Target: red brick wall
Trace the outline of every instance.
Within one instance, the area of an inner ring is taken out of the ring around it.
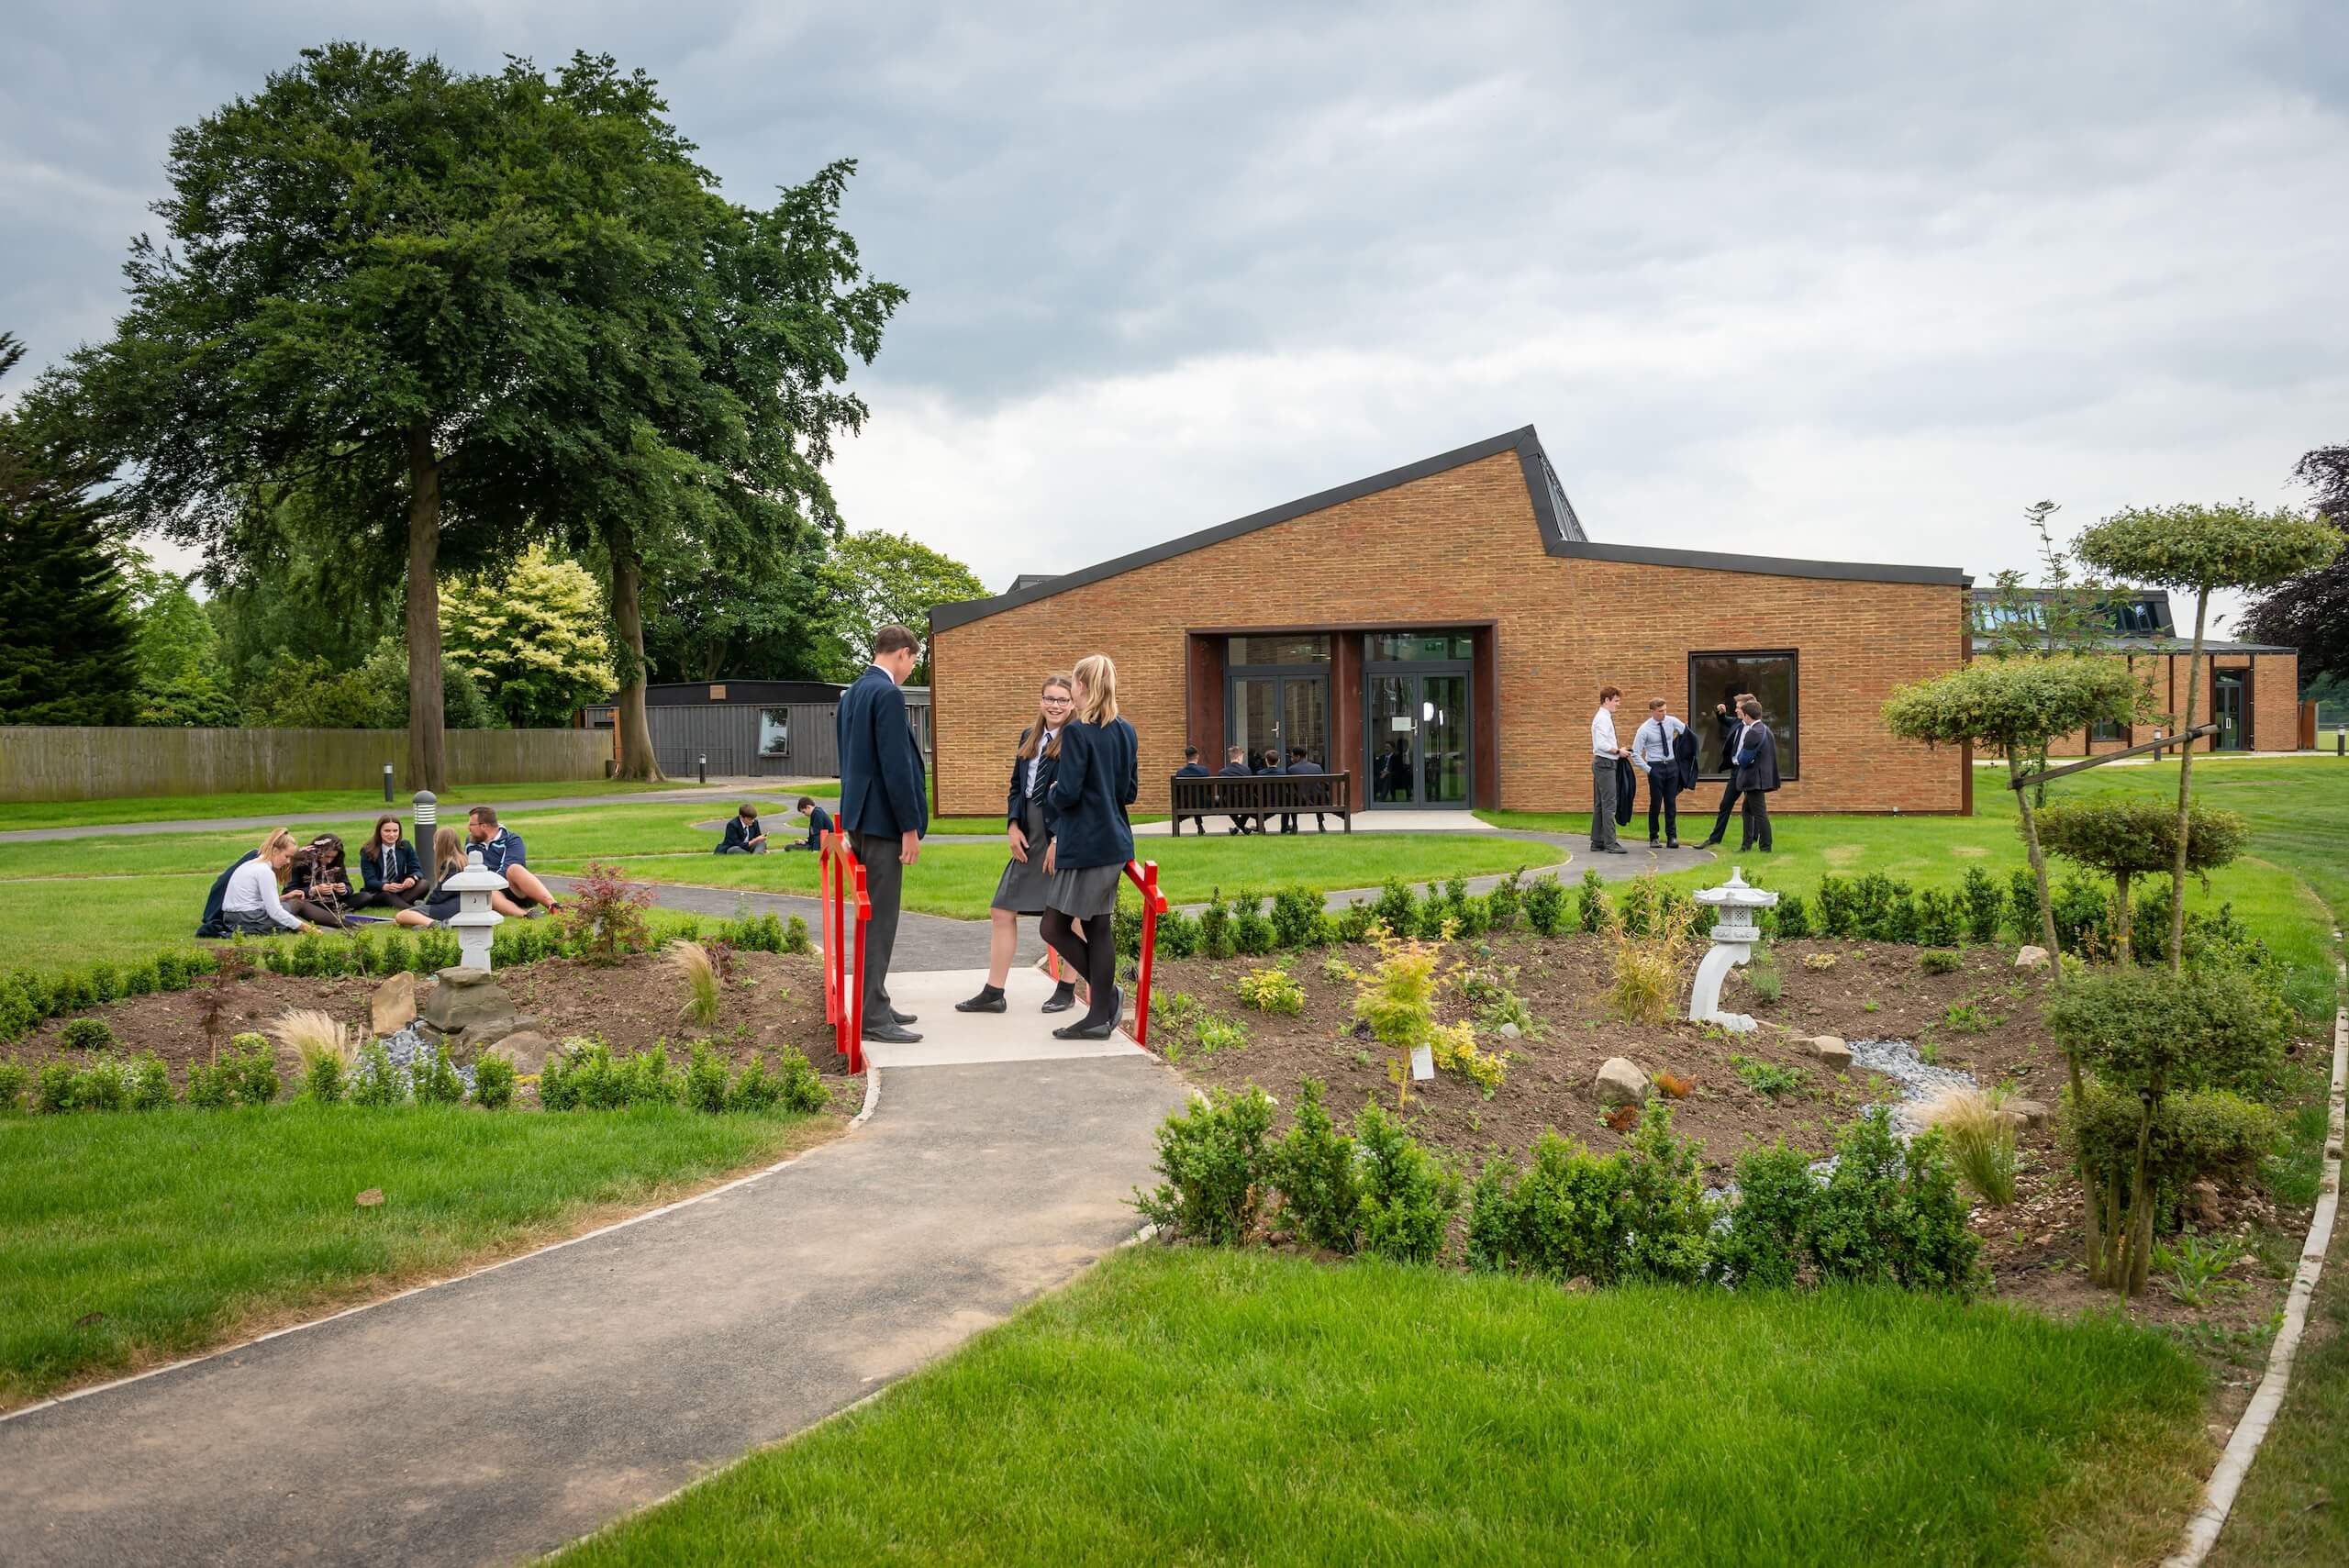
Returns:
[[[1601,684],[1625,689],[1626,736],[1651,695],[1664,695],[1685,718],[1688,651],[1793,649],[1798,651],[1802,776],[1774,797],[1774,810],[1957,812],[1964,802],[1960,756],[1893,740],[1879,725],[1877,709],[1895,686],[1954,668],[1963,650],[1964,595],[1958,586],[1855,583],[1547,557],[1543,552],[1518,457],[1507,452],[943,631],[930,653],[941,810],[974,814],[998,809],[1004,762],[1030,714],[1038,674],[1098,651],[1118,662],[1122,706],[1142,739],[1143,807],[1163,806],[1162,781],[1178,766],[1185,739],[1185,635],[1192,628],[1336,624],[1430,627],[1497,620],[1501,806],[1513,809],[1586,809],[1589,798],[1587,725]],[[1221,736],[1193,737],[1204,749],[1221,745]]]

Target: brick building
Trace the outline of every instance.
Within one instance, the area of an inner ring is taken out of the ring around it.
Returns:
[[[1954,669],[1968,656],[1968,579],[1958,568],[1797,561],[1597,542],[1587,539],[1531,426],[1087,568],[1019,582],[1007,594],[932,612],[930,662],[940,810],[977,816],[1001,809],[1008,761],[1043,674],[1097,651],[1116,660],[1122,706],[1141,738],[1141,809],[1162,809],[1184,746],[1303,747],[1329,772],[1349,773],[1354,807],[1588,809],[1588,722],[1602,684],[1624,689],[1619,722],[1624,741],[1657,695],[1702,736],[1701,777],[1724,775],[1711,708],[1731,691],[1757,693],[1780,740],[1784,785],[1773,810],[1955,813],[1971,806],[1968,759],[1892,739],[1877,712],[1895,686]]]

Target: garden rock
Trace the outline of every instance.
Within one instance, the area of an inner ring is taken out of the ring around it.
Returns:
[[[412,973],[403,971],[384,982],[375,989],[370,1003],[370,1032],[378,1037],[389,1035],[406,1027],[417,1018],[417,1008],[415,978]]]
[[[1598,1070],[1593,1085],[1602,1105],[1643,1106],[1649,1093],[1650,1080],[1644,1072],[1628,1059],[1614,1056],[1604,1062]]]
[[[2223,1225],[2224,1219],[2216,1185],[2206,1178],[2195,1181],[2188,1189],[2188,1205],[2197,1226],[2207,1232],[2215,1231]]]
[[[1850,1049],[1842,1038],[1830,1035],[1823,1035],[1812,1038],[1811,1045],[1821,1064],[1840,1070],[1848,1067],[1853,1060]]]
[[[2008,1115],[2026,1128],[2037,1129],[2047,1125],[2052,1116],[2051,1107],[2045,1103],[2035,1099],[2017,1098],[2007,1101],[2005,1106]]]
[[[419,1022],[451,1050],[451,1061],[470,1060],[483,1042],[502,1039],[523,1027],[510,996],[488,971],[462,965],[439,971],[438,982],[419,1010]]]
[[[556,1049],[556,1042],[544,1033],[533,1029],[525,1029],[507,1036],[495,1044],[495,1052],[512,1061],[518,1076],[531,1076],[540,1073],[548,1057]]]
[[[2048,951],[2044,948],[2033,945],[2026,945],[2020,949],[2014,962],[2014,968],[2039,969],[2049,967],[2051,962]]]

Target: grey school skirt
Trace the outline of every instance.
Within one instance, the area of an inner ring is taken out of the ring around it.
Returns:
[[[1049,906],[1074,918],[1089,918],[1110,915],[1115,909],[1125,868],[1121,862],[1106,865],[1057,870],[1052,880],[1046,902]]]
[[[1028,861],[1008,860],[990,905],[992,908],[1037,917],[1044,913],[1051,884],[1042,872],[1043,821],[1041,802],[1031,798],[1025,806],[1023,828],[1030,848]]]

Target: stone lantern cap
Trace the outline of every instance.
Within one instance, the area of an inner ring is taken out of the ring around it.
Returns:
[[[1693,895],[1698,903],[1715,906],[1742,922],[1743,911],[1775,906],[1780,897],[1776,892],[1754,887],[1743,883],[1741,867],[1733,867],[1731,881],[1721,885],[1698,891]]]
[[[466,868],[440,884],[443,889],[461,893],[488,893],[506,890],[509,884],[502,874],[484,868],[481,852],[477,850],[468,851]]]

